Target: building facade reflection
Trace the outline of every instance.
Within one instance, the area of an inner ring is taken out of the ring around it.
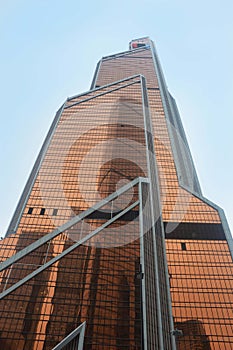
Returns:
[[[68,99],[57,113],[15,212],[6,236],[1,243],[1,256],[4,261],[38,240],[85,212],[113,193],[119,191],[117,197],[107,202],[99,209],[87,214],[76,224],[58,234],[3,270],[1,277],[1,348],[13,350],[50,350],[82,323],[86,322],[84,350],[113,349],[220,349],[230,350],[233,344],[232,281],[233,264],[230,252],[232,241],[221,209],[203,197],[175,101],[167,89],[153,42],[148,37],[131,41],[129,51],[105,57],[98,63],[90,91]],[[97,233],[13,290],[9,289],[28,275],[36,271],[93,232]],[[132,186],[122,194],[119,189],[138,178],[146,178],[149,182]],[[174,335],[174,329],[180,330],[180,336]]]

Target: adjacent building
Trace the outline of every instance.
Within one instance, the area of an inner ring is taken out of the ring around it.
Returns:
[[[154,44],[149,37],[130,41],[129,50],[102,58],[99,62],[89,91],[67,99],[58,111],[44,142],[10,224],[6,236],[1,242],[1,291],[0,348],[6,350],[49,350],[53,349],[118,350],[164,350],[187,349],[230,350],[233,346],[233,263],[232,259],[233,247],[231,235],[222,209],[203,197],[197,175],[176,104],[166,85]]]

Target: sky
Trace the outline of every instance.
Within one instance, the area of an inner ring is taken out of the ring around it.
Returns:
[[[204,196],[224,209],[233,233],[233,139],[232,135],[233,125],[233,2],[224,0],[220,2],[212,0],[190,2],[181,0],[120,0],[116,1],[106,0],[93,1],[65,0],[40,0],[36,1],[22,0],[0,0],[0,95],[1,109],[0,162],[1,166],[0,179],[0,236],[4,236],[9,223],[39,151],[57,110],[68,97],[89,90],[96,63],[102,56],[127,50],[129,40],[147,35],[155,42],[169,90],[176,99],[199,177]]]

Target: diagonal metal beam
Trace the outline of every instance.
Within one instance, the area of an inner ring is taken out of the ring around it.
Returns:
[[[89,94],[96,91],[100,90],[117,85],[124,82],[131,80],[135,78],[137,78],[141,76],[141,74],[138,74],[130,76],[129,77],[118,80],[114,82],[112,82],[108,84],[102,85],[99,87],[98,88],[96,87],[85,92],[80,94],[74,95],[70,97],[67,98],[68,103],[69,102],[73,99],[75,99]]]
[[[52,259],[31,273],[19,281],[14,284],[6,290],[0,294],[0,300],[11,293],[30,280],[62,258],[71,252],[79,246],[87,241],[108,226],[139,204],[139,200],[137,200],[137,201],[119,213],[92,232],[80,240]]]
[[[66,337],[58,344],[51,350],[61,350],[65,347],[63,346],[69,345],[69,343],[79,335],[78,345],[79,346],[73,349],[76,350],[82,350],[83,348],[84,336],[86,324],[86,322],[84,322],[80,325]]]
[[[98,97],[103,96],[110,93],[114,92],[129,86],[140,83],[140,75],[138,75],[138,80],[130,82],[126,84],[120,86],[116,88],[110,89],[112,90],[105,91],[96,95],[88,97],[87,97],[84,99],[69,105],[65,106],[64,109],[68,109],[73,107],[81,103],[90,101],[91,100]]]
[[[148,182],[148,178],[138,177],[122,187],[113,193],[90,208],[76,216],[50,233],[42,237],[31,244],[17,253],[0,264],[0,272],[13,264],[38,248],[49,241],[68,229],[79,222],[92,213],[118,197],[125,192],[140,182]]]

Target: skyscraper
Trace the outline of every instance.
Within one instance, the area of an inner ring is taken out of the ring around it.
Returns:
[[[88,350],[127,349],[143,350],[168,349],[231,349],[233,345],[232,255],[233,251],[232,239],[222,210],[203,196],[175,101],[168,91],[153,42],[148,37],[130,41],[129,51],[101,58],[97,66],[89,92],[68,98],[58,111],[36,161],[11,222],[6,236],[1,243],[1,294],[0,349],[12,350],[84,349]]]

